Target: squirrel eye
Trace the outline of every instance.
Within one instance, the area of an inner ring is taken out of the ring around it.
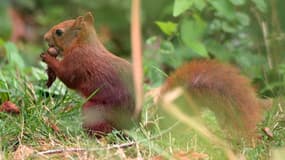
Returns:
[[[55,29],[57,30],[55,32],[57,36],[61,36],[63,33],[63,31],[59,29]]]

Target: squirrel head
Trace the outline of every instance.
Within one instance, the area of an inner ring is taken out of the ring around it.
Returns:
[[[74,46],[82,44],[86,44],[94,42],[95,39],[96,41],[96,33],[95,29],[93,25],[94,19],[90,11],[86,15],[77,17],[76,19],[68,20],[62,22],[58,24],[53,27],[46,33],[45,32],[44,39],[49,43],[47,44],[51,47],[55,47],[61,52],[70,49]]]

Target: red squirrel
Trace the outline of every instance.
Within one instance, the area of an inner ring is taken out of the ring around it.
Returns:
[[[92,133],[97,133],[102,134],[111,132],[114,128],[121,129],[130,128],[136,120],[133,118],[135,102],[132,77],[132,67],[130,63],[125,60],[114,55],[105,48],[99,40],[93,25],[94,20],[92,14],[90,12],[84,16],[80,16],[75,19],[65,21],[53,27],[44,35],[44,39],[47,41],[50,48],[55,48],[63,56],[62,60],[59,60],[49,54],[48,52],[41,55],[42,60],[46,63],[49,69],[53,71],[56,76],[68,87],[77,91],[88,99],[83,108],[83,112],[84,118],[83,127]]]
[[[83,108],[83,114],[85,119],[82,125],[90,131],[97,133],[106,133],[110,132],[114,129],[123,129],[131,127],[133,121],[138,121],[134,118],[135,102],[132,75],[131,64],[125,60],[116,56],[108,51],[99,40],[93,25],[94,20],[91,13],[88,13],[84,16],[80,16],[75,19],[65,21],[58,24],[51,28],[44,36],[50,47],[55,47],[57,51],[63,55],[62,60],[58,60],[47,53],[42,54],[41,58],[62,82],[68,87],[77,91],[88,99]],[[222,64],[213,60],[194,60],[177,69],[166,81],[161,90],[161,95],[178,86],[183,86],[191,96],[199,98],[210,99],[205,102],[219,100],[222,105],[210,108],[215,112],[217,116],[222,116],[225,123],[229,122],[235,127],[240,127],[237,129],[243,129],[249,133],[255,132],[256,124],[261,120],[261,115],[259,103],[254,90],[250,85],[249,79],[241,75],[237,69],[229,65]]]

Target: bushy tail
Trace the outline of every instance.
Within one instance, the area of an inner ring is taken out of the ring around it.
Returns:
[[[209,107],[215,114],[223,128],[230,128],[230,129],[249,136],[254,135],[257,123],[261,120],[261,111],[260,102],[253,87],[251,85],[248,79],[240,74],[239,70],[232,66],[220,63],[213,60],[195,60],[180,67],[168,78],[161,91],[162,95],[167,92],[181,85],[191,98],[200,107],[201,105]]]

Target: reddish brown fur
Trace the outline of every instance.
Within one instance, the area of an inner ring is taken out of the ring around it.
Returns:
[[[106,133],[110,132],[113,128],[121,129],[131,127],[132,122],[135,103],[133,95],[133,90],[131,65],[125,60],[115,56],[106,49],[104,47],[98,39],[93,24],[93,18],[91,14],[88,14],[83,17],[79,17],[75,20],[69,20],[61,23],[55,26],[45,34],[45,38],[49,43],[49,45],[57,48],[63,55],[63,59],[60,61],[48,54],[43,54],[42,57],[43,61],[47,63],[48,66],[66,86],[77,91],[87,98],[95,92],[96,92],[95,96],[91,97],[83,107],[83,113],[85,117],[84,127],[91,130],[93,132]],[[55,34],[57,29],[63,30],[63,35],[59,36]]]
[[[197,103],[199,105],[206,105],[215,112],[220,123],[226,128],[228,127],[235,130],[233,132],[240,132],[249,136],[254,135],[256,129],[256,124],[261,120],[261,113],[259,104],[259,100],[256,96],[255,90],[251,86],[249,81],[245,76],[240,75],[239,70],[229,65],[219,63],[213,60],[196,60],[184,65],[173,73],[167,80],[162,90],[162,94],[178,86],[183,86]]]

